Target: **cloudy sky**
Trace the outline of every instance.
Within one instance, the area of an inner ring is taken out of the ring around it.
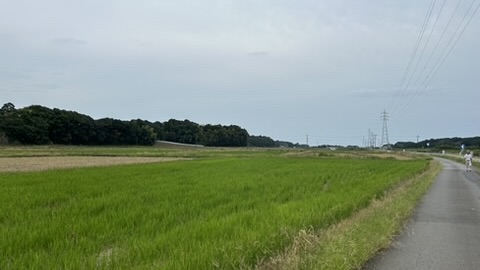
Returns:
[[[165,121],[172,118],[181,120],[186,119],[202,124],[238,125],[245,128],[253,135],[265,135],[280,140],[305,143],[308,135],[309,144],[363,145],[369,129],[380,139],[383,131],[381,115],[384,110],[389,114],[388,129],[390,142],[423,140],[431,138],[480,136],[480,96],[480,10],[476,13],[480,0],[377,0],[371,1],[349,0],[201,0],[84,0],[80,1],[60,0],[0,0],[0,103],[13,102],[18,109],[34,104],[80,112],[96,119],[107,117],[125,120],[140,118],[151,121]]]

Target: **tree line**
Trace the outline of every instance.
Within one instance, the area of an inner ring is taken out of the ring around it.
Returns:
[[[127,121],[110,118],[104,118],[95,120],[89,116],[77,112],[54,108],[54,109],[38,105],[33,105],[18,109],[11,103],[6,103],[0,109],[0,137],[7,138],[8,143],[35,144],[89,145],[152,145],[158,140],[162,140],[190,144],[199,144],[207,146],[230,146],[239,147],[248,145],[249,133],[244,129],[235,125],[226,126],[220,125],[200,125],[188,120],[179,120],[171,119],[165,122],[151,122],[139,119]]]
[[[394,146],[394,148],[399,149],[418,149],[422,148],[427,149],[425,148],[438,149],[461,149],[462,145],[466,148],[477,148],[480,144],[480,137],[473,137],[467,138],[453,137],[455,138],[450,138],[430,139],[418,142],[397,142]]]

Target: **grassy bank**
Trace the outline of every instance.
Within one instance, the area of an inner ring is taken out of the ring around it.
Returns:
[[[250,152],[240,152],[239,158],[232,153],[216,159],[209,153],[209,159],[157,164],[129,165],[104,168],[90,168],[21,173],[0,173],[0,269],[210,269],[215,268],[226,269],[251,268],[291,247],[298,233],[308,228],[315,232],[327,230],[375,201],[379,200],[400,185],[408,185],[410,179],[428,167],[427,160],[408,160],[353,158],[285,156],[278,153],[269,154],[262,151],[258,154]],[[324,248],[318,247],[308,254],[325,253]],[[304,265],[311,265],[308,255]]]

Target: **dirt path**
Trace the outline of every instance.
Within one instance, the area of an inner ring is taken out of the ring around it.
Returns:
[[[127,164],[152,163],[185,160],[181,158],[151,157],[111,157],[89,156],[57,156],[53,157],[4,157],[0,158],[0,172],[10,172],[33,171],[37,171],[53,169],[66,168],[89,167],[107,166]]]

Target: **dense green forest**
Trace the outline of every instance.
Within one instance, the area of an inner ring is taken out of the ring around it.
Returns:
[[[95,120],[89,116],[73,111],[69,111],[56,108],[52,109],[38,105],[34,105],[18,109],[11,103],[5,103],[0,110],[0,133],[4,143],[41,144],[86,145],[152,145],[158,140],[162,140],[190,144],[199,144],[207,146],[247,146],[249,135],[245,129],[234,125],[227,126],[217,125],[202,125],[186,120],[179,120],[171,119],[165,122],[151,122],[139,119],[127,121],[109,118]]]

